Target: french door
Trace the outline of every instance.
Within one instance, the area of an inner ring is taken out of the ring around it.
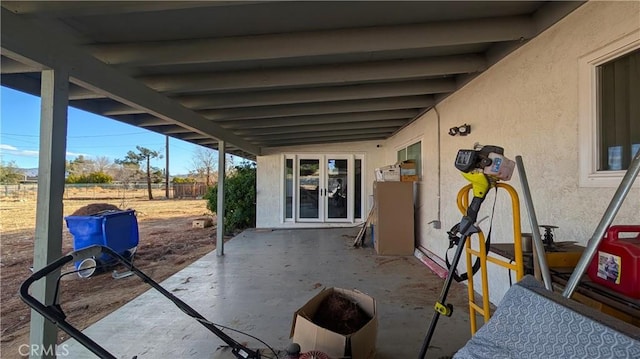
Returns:
[[[355,187],[361,190],[361,184],[355,185],[354,168],[354,157],[350,155],[305,155],[296,157],[295,176],[295,205],[296,211],[295,220],[301,222],[352,222],[354,218],[354,196],[361,200],[361,195],[356,196]],[[356,207],[360,208],[359,202]]]

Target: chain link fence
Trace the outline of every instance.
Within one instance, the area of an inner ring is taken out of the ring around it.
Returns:
[[[148,198],[148,191],[146,183],[118,183],[114,184],[65,184],[64,199],[77,200],[120,199],[143,199]],[[6,185],[0,185],[0,198],[16,200],[36,200],[38,187],[37,183],[24,183],[26,184]],[[170,184],[168,198],[201,198],[206,194],[207,186],[202,183],[188,183],[186,184]],[[151,184],[153,198],[166,198],[167,196],[165,183]]]

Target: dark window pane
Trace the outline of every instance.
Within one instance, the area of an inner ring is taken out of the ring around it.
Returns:
[[[416,165],[416,173],[419,177],[421,174],[421,142],[417,142],[407,148],[407,160],[414,160]]]
[[[292,213],[293,205],[293,159],[286,159],[285,180],[285,218],[289,219],[293,217]]]
[[[361,207],[362,203],[362,160],[356,158],[355,162],[354,189],[355,187],[354,200],[354,218],[362,218],[362,211]]]
[[[407,159],[407,150],[405,147],[397,152],[397,160],[398,162],[403,161]]]
[[[608,63],[598,66],[597,70],[598,80],[597,94],[598,98],[598,118],[599,152],[598,171],[614,170],[626,170],[629,166],[634,154],[640,149],[640,100],[640,50],[636,50]]]

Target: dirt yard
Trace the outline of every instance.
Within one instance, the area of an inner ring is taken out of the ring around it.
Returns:
[[[215,248],[216,233],[215,227],[201,228],[192,228],[192,220],[211,215],[204,200],[125,200],[99,200],[98,203],[108,203],[123,209],[135,209],[138,221],[140,240],[133,262],[136,266],[156,281],[161,281],[190,264]],[[36,203],[32,200],[5,199],[0,199],[0,225],[1,253],[0,260],[1,316],[0,358],[22,358],[19,349],[21,345],[29,343],[30,308],[22,302],[17,293],[20,285],[30,274],[33,258],[33,249]],[[64,276],[61,281],[60,301],[69,321],[79,328],[84,329],[150,288],[135,276],[116,280],[108,272],[88,278],[80,278],[75,274]],[[64,216],[69,215],[81,207],[97,202],[93,200],[64,200]],[[73,238],[63,223],[63,254],[67,253],[73,249]],[[59,331],[59,343],[69,337],[63,332]]]

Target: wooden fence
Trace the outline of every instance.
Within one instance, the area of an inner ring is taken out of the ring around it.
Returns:
[[[173,194],[173,198],[202,198],[206,193],[208,187],[203,183],[183,183],[179,184],[172,184]]]

